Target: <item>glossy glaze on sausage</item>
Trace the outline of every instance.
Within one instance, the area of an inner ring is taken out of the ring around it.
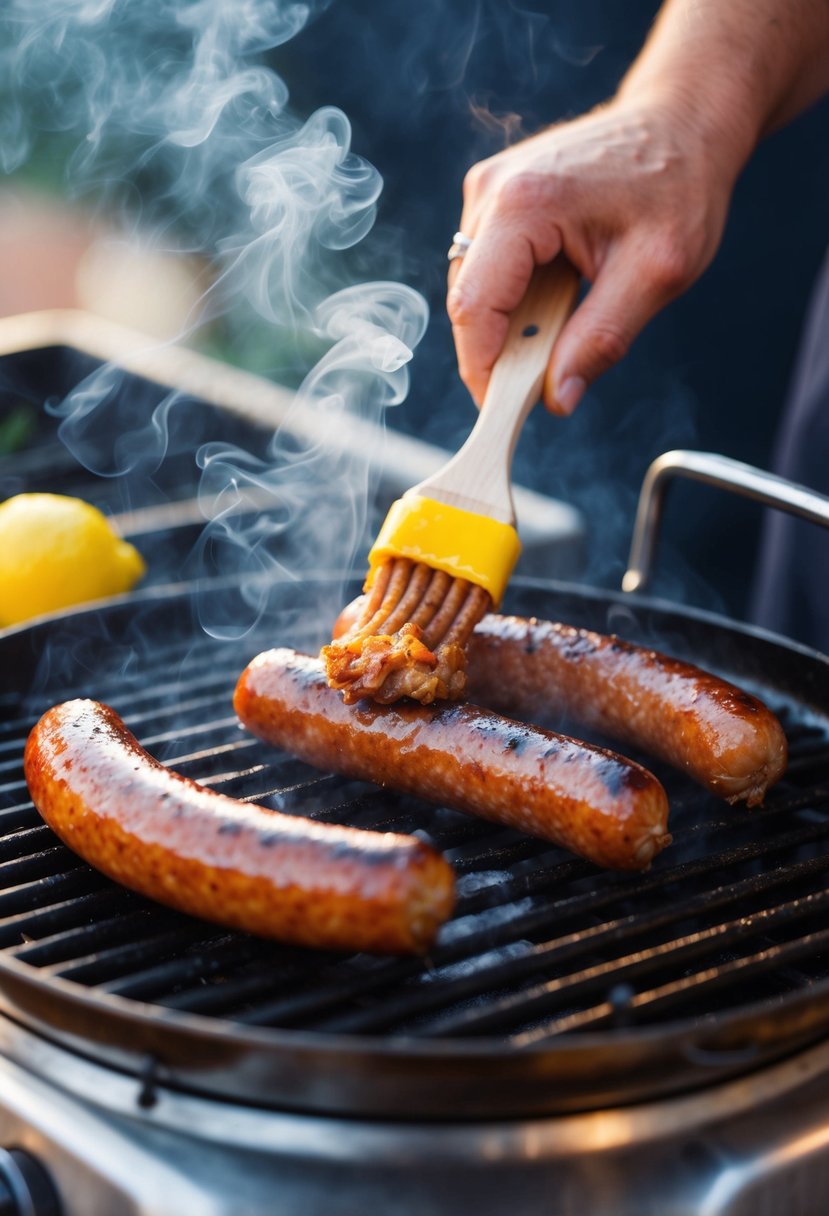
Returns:
[[[48,710],[31,731],[25,750],[25,775],[36,808],[60,838],[93,866],[125,886],[190,915],[293,944],[331,949],[402,953],[426,950],[454,903],[454,875],[449,864],[418,838],[322,824],[234,800],[171,771],[148,755],[111,708],[91,700],[73,700]]]
[[[391,708],[364,701],[350,707],[327,685],[322,662],[285,648],[258,655],[240,676],[233,703],[241,722],[255,735],[319,767],[384,785],[551,840],[602,866],[618,869],[642,869],[671,841],[667,829],[668,803],[662,786],[646,769],[613,753],[505,718],[470,704],[446,703],[423,706],[400,703]]]
[[[787,763],[787,742],[779,721],[761,701],[731,684],[692,665],[608,635],[542,620],[492,615],[480,622],[468,643],[468,694],[473,701],[523,717],[565,718],[667,762],[729,802],[744,800],[751,806],[761,803],[768,787],[781,778]]]

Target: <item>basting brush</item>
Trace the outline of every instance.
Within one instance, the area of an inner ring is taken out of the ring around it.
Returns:
[[[575,303],[579,282],[578,272],[563,256],[535,270],[523,300],[512,314],[505,344],[493,370],[477,422],[463,446],[440,470],[405,493],[391,508],[370,552],[364,597],[357,601],[340,636],[322,650],[329,684],[341,690],[349,703],[366,696],[386,704],[405,696],[427,703],[435,699],[460,697],[466,686],[464,644],[485,613],[498,606],[520,552],[511,487],[511,464],[519,432],[538,397],[553,346]]]

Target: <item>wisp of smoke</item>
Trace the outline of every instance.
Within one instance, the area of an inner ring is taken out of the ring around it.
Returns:
[[[378,170],[351,150],[351,126],[341,110],[325,106],[303,120],[290,111],[287,86],[262,56],[293,38],[328,1],[244,0],[9,0],[0,14],[0,77],[5,95],[0,110],[0,157],[6,173],[19,168],[45,139],[67,148],[67,189],[119,214],[143,239],[201,255],[216,269],[197,322],[220,315],[269,323],[277,334],[308,333],[327,350],[305,378],[293,406],[306,420],[298,443],[290,415],[272,437],[267,463],[229,445],[204,444],[194,456],[201,470],[201,497],[207,522],[192,562],[196,578],[217,573],[238,583],[240,593],[230,614],[210,594],[200,602],[203,627],[216,635],[244,633],[274,606],[273,585],[303,577],[308,568],[344,569],[364,538],[371,456],[346,455],[336,439],[352,415],[379,421],[385,408],[402,400],[408,391],[407,363],[426,326],[427,308],[420,294],[398,283],[351,283],[344,254],[371,230],[382,183]],[[100,476],[155,471],[164,459],[175,392],[142,417],[120,399],[118,369],[105,366],[86,378],[66,399],[50,407],[60,419],[59,435],[80,461]],[[274,509],[239,512],[237,498],[252,487],[266,494]]]

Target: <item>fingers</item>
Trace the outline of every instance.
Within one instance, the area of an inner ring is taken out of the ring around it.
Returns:
[[[464,182],[464,211],[460,226],[474,241],[465,258],[451,271],[448,304],[462,377],[479,403],[508,329],[508,316],[524,294],[534,265],[549,262],[563,249],[592,287],[561,333],[545,378],[543,398],[550,411],[571,414],[589,384],[620,359],[652,316],[693,282],[717,249],[729,197],[716,183],[713,194],[705,156],[690,157],[683,137],[659,111],[622,105],[615,110],[609,106],[571,122],[549,128],[470,169]]]
[[[506,337],[510,314],[524,297],[537,258],[530,240],[516,227],[498,226],[483,220],[466,255],[453,265],[447,302],[447,308],[452,325],[460,375],[478,405],[482,403],[493,365],[501,351]],[[560,239],[557,247],[544,260],[550,260],[560,251]]]
[[[502,237],[497,243],[487,237],[485,232],[478,235],[462,261],[447,296],[447,308],[452,325],[460,375],[478,405],[482,403],[492,366],[501,350],[507,333],[509,315],[523,297],[533,268],[532,252],[524,239],[516,236]]]
[[[575,409],[588,385],[624,357],[634,340],[647,323],[672,297],[665,284],[648,276],[643,260],[628,242],[619,246],[611,252],[583,301],[565,326],[555,346],[543,386],[543,400],[548,409],[555,414],[568,415]]]

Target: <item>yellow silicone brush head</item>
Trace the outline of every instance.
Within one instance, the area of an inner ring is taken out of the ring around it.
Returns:
[[[498,607],[521,551],[521,545],[515,528],[508,524],[419,495],[407,495],[393,503],[369,554],[369,572],[366,583],[366,590],[372,585],[378,569],[392,558],[403,557],[478,585],[488,592],[494,607]]]

